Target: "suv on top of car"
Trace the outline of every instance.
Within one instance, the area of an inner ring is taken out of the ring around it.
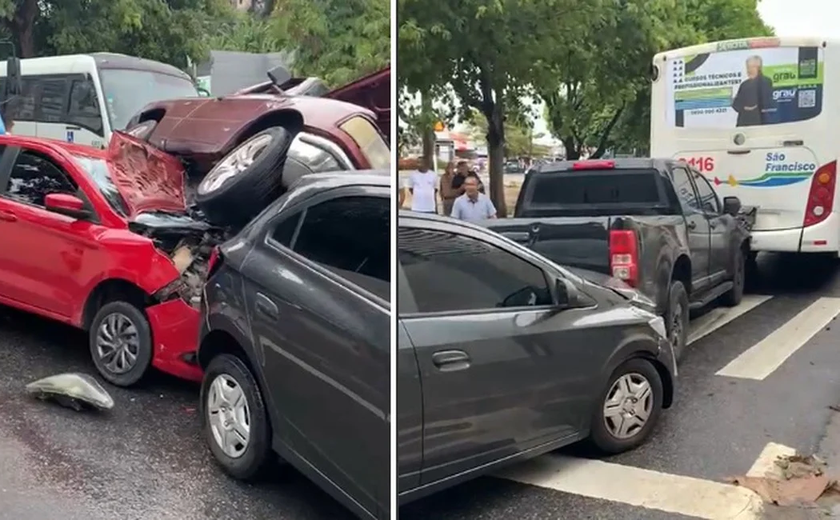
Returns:
[[[236,236],[218,248],[210,264],[202,308],[203,315],[198,360],[205,373],[201,394],[201,417],[204,435],[213,455],[225,471],[236,478],[250,479],[263,472],[274,451],[362,518],[389,519],[390,481],[390,253],[391,173],[386,171],[375,174],[348,172],[305,176]]]

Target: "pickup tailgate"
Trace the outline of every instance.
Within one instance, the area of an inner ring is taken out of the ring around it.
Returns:
[[[535,218],[517,218],[489,220],[484,223],[487,227],[516,242],[526,246],[559,264],[586,269],[610,275],[609,256],[609,232],[612,217],[586,216],[588,217]]]

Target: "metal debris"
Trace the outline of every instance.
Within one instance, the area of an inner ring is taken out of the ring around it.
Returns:
[[[33,382],[26,385],[26,391],[30,394],[45,400],[49,399],[69,408],[80,411],[87,407],[102,410],[110,410],[114,405],[113,399],[97,380],[90,375],[78,373],[65,373],[44,378]]]

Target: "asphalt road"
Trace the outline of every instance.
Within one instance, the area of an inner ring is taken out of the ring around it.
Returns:
[[[632,452],[606,459],[609,477],[595,482],[585,471],[574,477],[563,476],[579,461],[595,470],[602,467],[578,447],[562,450],[496,475],[481,478],[402,507],[400,520],[418,520],[432,518],[442,520],[493,519],[546,520],[648,520],[694,518],[731,518],[697,502],[715,497],[691,497],[699,482],[721,487],[729,477],[746,475],[768,443],[777,443],[807,454],[819,452],[832,416],[838,423],[840,414],[830,408],[840,403],[840,326],[833,319],[779,366],[762,380],[716,375],[725,365],[807,309],[821,297],[840,297],[840,262],[824,258],[801,259],[778,255],[760,257],[760,276],[750,281],[750,294],[773,296],[690,345],[682,362],[678,393],[674,406],[663,415],[662,420],[647,444]],[[775,511],[770,507],[763,518],[799,519],[792,511]],[[840,426],[836,426],[832,450],[840,452]],[[639,489],[638,495],[623,499],[621,489]],[[656,489],[648,490],[639,481],[648,477]],[[677,513],[693,507],[697,511],[689,516]],[[797,511],[809,519],[813,511]],[[547,467],[553,472],[536,474]],[[837,306],[835,300],[820,300]],[[836,465],[840,465],[840,456],[835,455]]]
[[[66,371],[80,371],[95,374],[83,335],[73,329],[0,307],[0,474],[0,520],[154,520],[231,519],[235,518],[304,520],[353,518],[345,509],[288,466],[278,468],[276,474],[259,485],[243,485],[229,479],[216,468],[199,436],[196,409],[198,387],[163,376],[155,377],[141,389],[124,390],[108,386],[116,407],[108,414],[81,413],[27,397],[22,387],[31,380]]]

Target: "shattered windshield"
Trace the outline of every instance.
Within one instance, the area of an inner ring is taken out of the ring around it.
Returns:
[[[122,216],[127,216],[129,212],[127,204],[111,178],[106,160],[80,155],[73,155],[74,159],[85,171],[97,186],[100,192],[108,202],[110,206]]]
[[[199,93],[192,81],[187,78],[143,70],[113,69],[101,69],[100,74],[103,90],[112,129],[117,130],[124,130],[133,116],[137,114],[142,108],[151,103],[163,100],[195,97],[199,97]]]

